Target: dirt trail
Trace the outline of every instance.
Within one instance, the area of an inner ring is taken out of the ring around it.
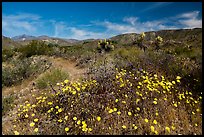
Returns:
[[[75,81],[82,77],[83,77],[84,73],[85,75],[86,69],[83,69],[76,67],[76,63],[62,58],[51,58],[51,60],[53,67],[59,68],[68,73],[69,74],[69,78],[71,81]]]
[[[77,81],[79,78],[83,77],[86,71],[86,70],[84,67],[83,69],[76,67],[76,62],[72,62],[69,60],[64,59],[59,57],[58,58],[50,57],[49,58],[49,59],[52,63],[52,67],[61,69],[69,74],[69,80],[73,81]],[[2,95],[5,96],[13,93],[17,93],[21,90],[23,89],[27,89],[31,87],[33,83],[36,79],[37,78],[29,78],[25,80],[19,85],[14,86],[10,87],[6,87],[2,89]],[[40,76],[44,74],[43,73],[38,76],[39,78]]]

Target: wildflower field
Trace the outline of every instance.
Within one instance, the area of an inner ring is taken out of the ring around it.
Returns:
[[[7,104],[7,107],[12,106],[10,109],[5,111],[3,116],[7,116],[7,123],[2,124],[3,134],[22,135],[90,135],[94,134],[99,135],[194,135],[202,135],[202,90],[201,86],[202,78],[201,51],[196,47],[192,49],[191,55],[188,51],[177,53],[176,50],[180,47],[175,47],[167,48],[163,47],[157,51],[150,47],[145,52],[138,47],[133,45],[127,46],[121,46],[120,43],[114,45],[114,49],[102,53],[98,53],[97,48],[97,42],[93,42],[71,47],[52,47],[59,50],[50,50],[45,44],[43,50],[49,50],[50,52],[40,52],[40,55],[60,57],[77,62],[79,67],[86,67],[87,71],[85,76],[74,81],[64,77],[64,71],[59,77],[55,78],[50,85],[42,86],[34,92],[24,95],[19,95],[16,93],[14,99],[10,102],[3,99]],[[30,46],[25,46],[23,51],[19,59],[31,58],[33,56],[39,56],[38,54],[25,56]],[[46,83],[46,78],[53,79],[51,74],[42,80]],[[5,63],[12,64],[12,58]],[[19,54],[22,50],[16,50]],[[57,78],[57,82],[52,84]],[[199,52],[198,55],[193,53]]]

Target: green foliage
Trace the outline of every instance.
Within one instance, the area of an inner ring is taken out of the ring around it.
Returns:
[[[63,71],[59,69],[53,69],[49,72],[45,72],[47,73],[43,74],[43,76],[38,78],[36,81],[36,86],[40,89],[44,89],[50,86],[49,85],[49,84],[53,84],[52,85],[58,82],[58,81],[62,81],[68,78],[68,74]]]
[[[6,65],[2,67],[2,87],[7,86],[12,86],[12,85],[20,83],[23,80],[32,76],[35,76],[41,73],[47,69],[49,68],[50,64],[44,60],[42,59],[36,59],[36,60],[33,58],[24,58],[26,59],[18,60],[11,60],[13,61],[8,64],[10,65]]]
[[[49,45],[45,44],[45,42],[37,41],[33,41],[31,42],[27,45],[23,46],[18,49],[18,51],[22,53],[21,58],[30,57],[34,55],[48,55],[52,53],[53,51],[52,47]]]
[[[13,56],[15,52],[13,48],[3,48],[2,51],[2,62],[4,62]]]
[[[114,50],[114,46],[110,40],[106,41],[106,38],[103,42],[101,39],[98,43],[97,50],[100,52],[107,51],[105,52],[113,51]]]

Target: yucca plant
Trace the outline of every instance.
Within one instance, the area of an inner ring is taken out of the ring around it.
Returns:
[[[159,36],[158,36],[155,38],[156,50],[159,50],[161,45],[163,41],[163,38]]]
[[[110,51],[114,50],[114,45],[113,45],[111,41],[110,43],[110,41],[105,39],[104,41],[100,40],[98,43],[97,50],[101,53],[102,52],[103,53],[105,51]]]

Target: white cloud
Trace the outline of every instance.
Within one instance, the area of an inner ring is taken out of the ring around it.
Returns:
[[[69,26],[64,22],[58,22],[54,21],[55,34],[54,37],[57,37],[71,39],[76,39],[80,40],[89,39],[94,39],[92,38],[96,39],[103,38],[108,38],[108,37],[107,33],[103,32],[94,32],[90,30],[86,30],[83,28],[78,28],[70,26]]]
[[[199,14],[199,11],[191,11],[193,12],[189,12],[178,15],[177,18],[197,18]]]
[[[11,36],[19,35],[31,32],[36,32],[37,28],[42,25],[40,21],[39,23],[40,16],[34,14],[22,13],[21,14],[11,15],[3,15],[2,18],[2,30],[4,34],[9,34]]]
[[[89,30],[79,29],[78,29],[74,27],[70,27],[69,29],[70,29],[72,33],[71,34],[68,38],[79,39],[79,40],[90,39],[94,39],[92,38],[97,39],[104,38],[108,38],[110,37],[109,33],[106,33],[106,31],[102,32],[94,32]]]
[[[54,21],[53,23],[54,25],[54,37],[59,37],[63,34],[66,33],[67,27],[64,22],[58,22]]]
[[[137,31],[135,27],[130,25],[119,24],[110,22],[108,21],[106,21],[103,23],[106,28],[111,31],[114,31],[120,33],[135,33]]]
[[[126,17],[122,20],[129,23],[132,25],[135,25],[135,23],[138,18],[136,17]]]
[[[199,12],[200,11],[194,11],[190,12],[181,14],[176,17],[177,18],[179,23],[182,25],[184,25],[184,28],[202,28],[202,19],[200,19],[198,18]]]
[[[188,19],[186,20],[179,20],[179,21],[181,24],[187,26],[184,28],[202,28],[202,20],[196,19]]]

